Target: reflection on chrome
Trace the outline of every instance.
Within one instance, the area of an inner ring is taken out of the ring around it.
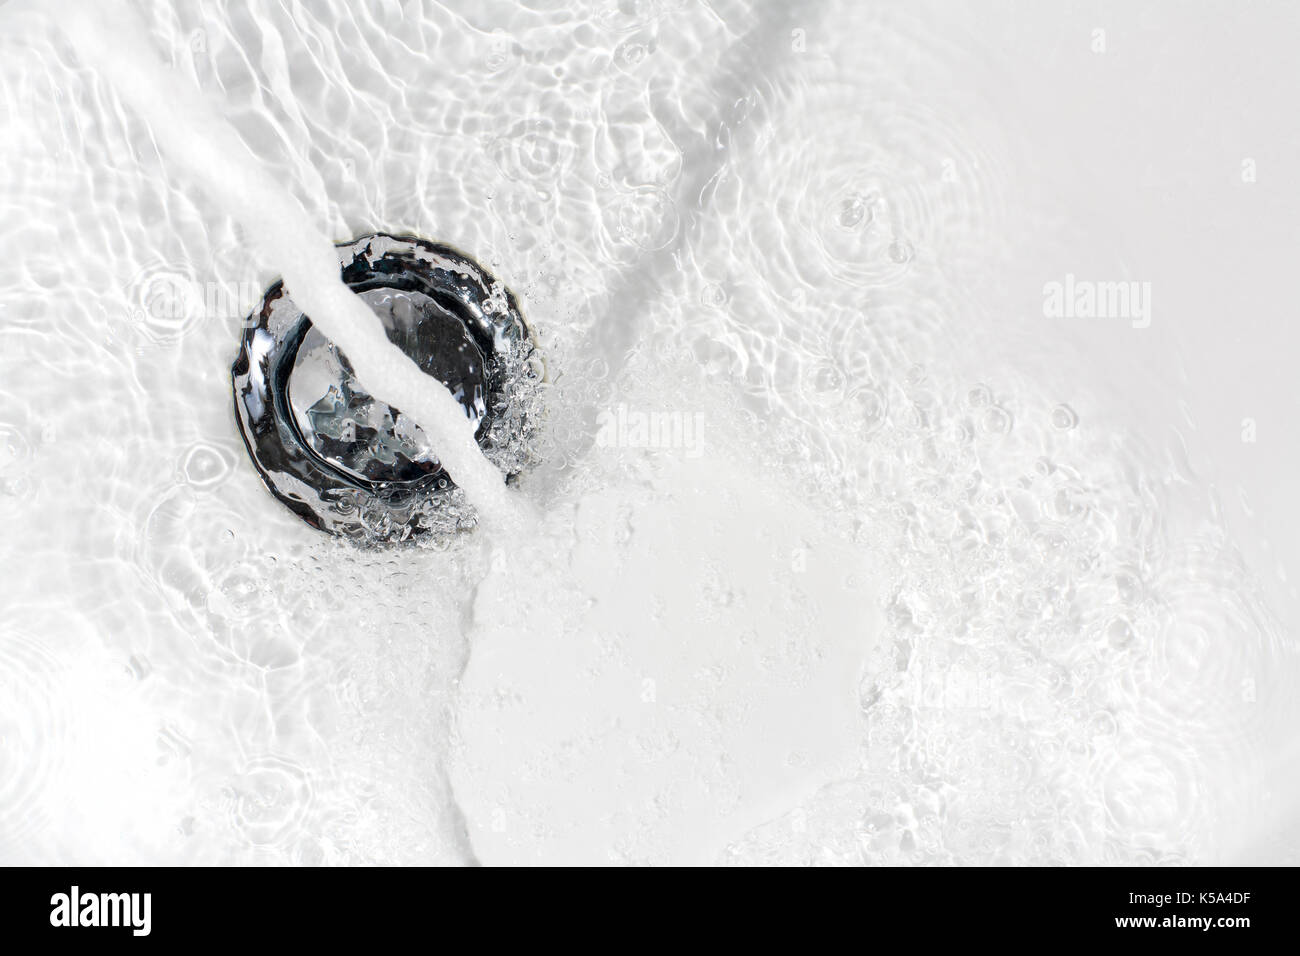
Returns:
[[[404,540],[433,531],[444,533],[473,526],[474,519],[421,428],[397,409],[374,397],[356,380],[350,362],[293,303],[282,283],[274,284],[250,319],[232,372],[236,411],[248,451],[269,491],[315,528],[364,541]],[[377,234],[338,245],[343,279],[380,318],[387,336],[427,374],[447,387],[476,426],[475,437],[489,459],[510,479],[526,465],[533,423],[529,405],[539,383],[532,339],[512,295],[478,265],[448,247],[415,238]]]

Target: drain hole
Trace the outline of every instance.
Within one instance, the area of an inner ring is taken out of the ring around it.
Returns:
[[[232,373],[237,417],[251,458],[269,491],[308,523],[326,532],[366,541],[388,541],[463,530],[474,525],[473,513],[443,467],[423,431],[398,409],[370,393],[355,377],[347,356],[326,340],[276,282],[248,323]],[[529,464],[540,378],[533,340],[512,295],[476,263],[452,249],[417,238],[376,234],[338,245],[343,279],[380,318],[387,336],[428,375],[446,386],[477,425],[476,437],[486,456],[511,480]]]

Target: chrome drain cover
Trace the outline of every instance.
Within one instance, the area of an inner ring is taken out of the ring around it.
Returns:
[[[232,374],[236,414],[251,459],[270,492],[314,528],[363,541],[389,541],[471,528],[476,519],[419,426],[357,382],[347,357],[318,332],[277,281],[247,323]],[[512,294],[479,265],[449,247],[417,238],[374,234],[338,245],[343,280],[379,315],[389,340],[402,349],[424,372],[446,386],[476,424],[476,439],[486,455],[510,481],[528,465],[542,371],[533,341]]]

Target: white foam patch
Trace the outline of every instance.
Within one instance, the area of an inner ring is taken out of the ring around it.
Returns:
[[[870,583],[874,578],[858,550],[822,532],[818,516],[755,476],[760,469],[721,458],[668,459],[655,487],[613,487],[583,498],[572,515],[574,543],[566,566],[529,547],[499,556],[476,601],[474,650],[461,685],[461,754],[454,777],[477,854],[486,863],[594,864],[608,862],[702,863],[715,859],[726,843],[856,768],[861,726],[856,689],[862,661],[879,629]]]

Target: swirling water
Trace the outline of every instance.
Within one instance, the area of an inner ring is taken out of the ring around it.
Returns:
[[[0,508],[6,581],[0,641],[0,855],[7,861],[376,862],[584,860],[874,863],[1199,861],[1288,858],[1295,845],[1265,839],[1287,826],[1295,658],[1186,455],[1156,450],[1089,393],[1058,394],[1044,369],[1063,355],[1006,348],[994,303],[1007,261],[1032,243],[1056,241],[1057,220],[1022,201],[1031,165],[976,93],[955,93],[970,46],[898,8],[728,2],[273,5],[227,1],[142,7],[150,43],[212,98],[267,171],[331,237],[404,231],[456,244],[499,274],[517,295],[552,367],[541,459],[520,490],[547,515],[544,531],[502,553],[473,540],[369,552],[316,535],[277,505],[252,473],[231,418],[228,373],[243,317],[272,279],[230,217],[157,154],[148,132],[37,11],[9,10],[0,67],[7,121],[0,257]]]

